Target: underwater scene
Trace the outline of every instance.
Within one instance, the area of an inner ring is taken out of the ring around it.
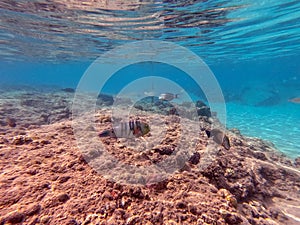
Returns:
[[[300,1],[294,0],[191,0],[187,1],[161,0],[59,0],[1,0],[0,5],[0,219],[0,224],[66,224],[70,225],[89,224],[167,224],[241,224],[268,225],[283,224],[296,225],[300,223]]]

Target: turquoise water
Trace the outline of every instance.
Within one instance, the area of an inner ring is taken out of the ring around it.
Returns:
[[[300,1],[278,1],[272,0],[258,1],[246,0],[226,1],[222,0],[214,1],[188,1],[154,0],[144,1],[140,0],[118,1],[59,1],[55,0],[45,1],[17,1],[5,0],[0,2],[0,58],[0,86],[15,85],[50,85],[75,88],[88,67],[100,55],[116,47],[133,41],[152,40],[167,41],[188,48],[202,58],[212,71],[221,86],[226,101],[227,111],[227,128],[239,128],[243,134],[262,138],[273,142],[279,150],[294,158],[300,155],[300,104],[290,103],[288,99],[300,96]],[[203,92],[179,70],[170,66],[150,62],[126,68],[115,74],[105,88],[105,92],[115,94],[126,84],[141,77],[156,74],[170,79],[180,84],[194,98],[205,98]]]
[[[255,107],[247,105],[242,105],[234,103],[227,103],[227,126],[231,128],[237,128],[244,134],[255,137],[259,137],[265,140],[273,142],[278,149],[286,154],[291,157],[295,158],[299,156],[300,143],[298,135],[300,132],[300,128],[297,122],[300,118],[299,110],[299,106],[295,106],[291,104],[285,104],[267,107]]]

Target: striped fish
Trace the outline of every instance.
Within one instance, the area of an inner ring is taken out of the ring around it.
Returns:
[[[113,129],[107,130],[106,130],[100,133],[99,136],[100,137],[127,138],[140,137],[145,135],[150,132],[150,127],[147,123],[143,122],[142,122],[138,119],[136,120],[129,120],[129,122],[121,122],[117,127],[116,125]]]

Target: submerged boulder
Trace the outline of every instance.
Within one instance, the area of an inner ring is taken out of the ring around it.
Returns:
[[[73,88],[62,88],[61,91],[69,93],[74,93],[75,91],[75,89]]]
[[[96,104],[98,105],[102,105],[109,106],[113,105],[114,101],[113,96],[106,94],[101,93],[98,95],[97,102]]]
[[[150,112],[154,112],[165,115],[169,115],[171,111],[172,114],[174,110],[174,105],[167,101],[160,100],[158,97],[154,96],[148,96],[144,98],[143,98],[135,103],[134,106],[134,108],[141,110]]]
[[[205,103],[200,100],[199,99],[196,103],[197,112],[198,116],[202,116],[211,117],[211,113],[210,109]]]

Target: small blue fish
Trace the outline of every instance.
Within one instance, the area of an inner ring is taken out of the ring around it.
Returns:
[[[178,98],[179,94],[165,93],[161,94],[160,93],[159,100],[161,100],[170,101],[176,98]]]

